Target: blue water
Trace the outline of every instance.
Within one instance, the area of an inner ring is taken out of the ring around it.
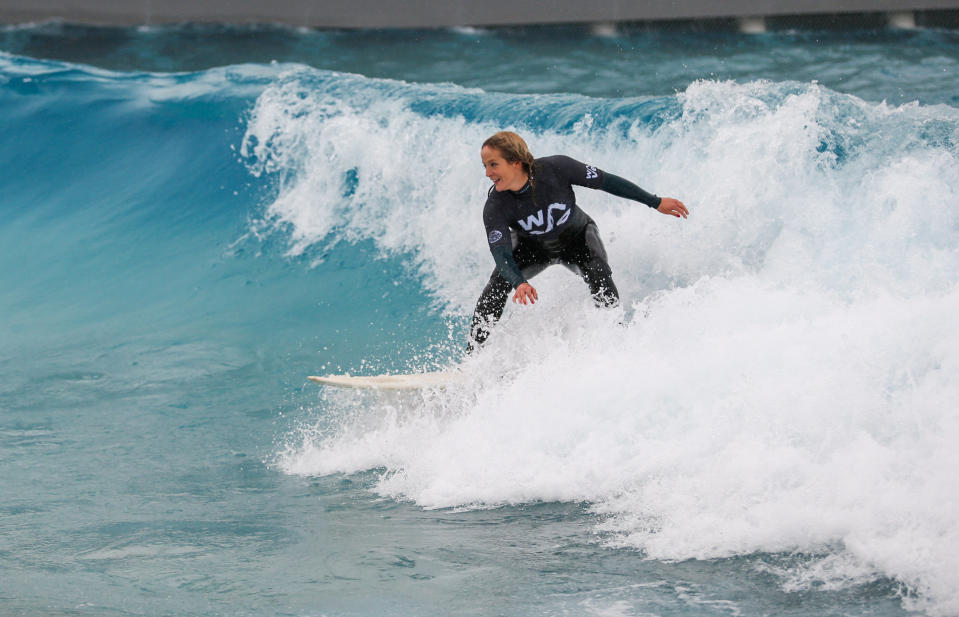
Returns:
[[[959,35],[952,31],[780,31],[758,36],[716,31],[627,31],[606,38],[575,28],[346,33],[232,27],[94,28],[49,24],[0,29],[0,614],[7,615],[959,615],[959,454],[959,93]],[[567,153],[688,203],[692,216],[680,222],[584,188],[578,198],[602,230],[625,306],[613,314],[595,311],[576,277],[551,269],[536,280],[542,300],[532,311],[510,306],[487,351],[461,364],[468,380],[445,391],[397,395],[325,390],[304,380],[315,373],[368,373],[442,367],[460,361],[469,312],[492,267],[479,217],[487,187],[477,145],[501,127],[523,132],[535,154]]]

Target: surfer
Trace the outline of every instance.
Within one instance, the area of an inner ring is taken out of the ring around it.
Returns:
[[[486,341],[492,326],[502,315],[509,292],[514,289],[513,302],[533,305],[538,299],[538,293],[528,280],[552,264],[562,264],[584,278],[598,307],[618,306],[619,296],[596,224],[576,203],[572,185],[583,186],[640,202],[664,214],[686,218],[689,210],[677,199],[653,195],[627,180],[565,156],[533,157],[522,137],[511,131],[501,131],[486,139],[480,151],[486,176],[493,182],[482,214],[488,241],[496,266],[476,305],[474,312],[467,351],[471,352]]]

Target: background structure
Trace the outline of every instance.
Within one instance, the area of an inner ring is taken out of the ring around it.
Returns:
[[[304,27],[333,28],[426,28],[571,23],[593,24],[600,29],[622,22],[677,20],[733,20],[741,29],[758,31],[765,28],[767,18],[813,16],[835,16],[840,19],[851,14],[871,14],[899,28],[935,24],[940,17],[952,23],[959,8],[959,0],[846,0],[839,2],[824,0],[665,0],[630,1],[626,0],[490,0],[482,3],[471,0],[412,0],[389,2],[382,0],[125,0],[0,0],[0,22],[19,23],[52,20],[109,25],[156,24],[184,22],[241,23],[273,23]]]

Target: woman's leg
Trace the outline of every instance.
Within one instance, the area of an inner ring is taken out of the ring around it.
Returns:
[[[483,344],[489,336],[492,325],[500,319],[512,287],[499,273],[495,268],[488,282],[477,302],[473,316],[466,353],[470,353]],[[513,255],[518,267],[526,279],[530,279],[544,270],[550,263],[549,257],[540,250],[519,240],[514,244]]]
[[[563,259],[570,265],[574,265],[589,287],[591,294],[598,307],[613,307],[619,305],[619,294],[615,284],[612,279],[612,274],[606,251],[599,236],[598,229],[594,222],[590,222],[577,242],[564,251]]]

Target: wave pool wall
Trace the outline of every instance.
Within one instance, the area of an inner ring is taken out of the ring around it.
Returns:
[[[260,0],[169,0],[165,2],[105,0],[1,0],[0,5],[0,22],[13,23],[59,19],[71,22],[117,25],[193,22],[233,23],[275,23],[307,27],[360,28],[415,28],[563,23],[610,23],[624,21],[723,19],[753,20],[764,17],[856,13],[888,13],[891,25],[915,24],[915,11],[959,10],[959,0],[849,0],[839,3],[804,0],[780,0],[758,3],[752,0],[729,0],[719,3],[706,0],[654,0],[643,2],[624,2],[620,0],[598,0],[588,3],[577,0],[554,0],[546,11],[542,3],[533,1],[494,0],[482,3],[466,1],[412,0],[396,4],[379,0],[340,0],[319,2],[315,0],[278,0],[267,2]],[[743,28],[757,27],[755,20],[742,23]]]

